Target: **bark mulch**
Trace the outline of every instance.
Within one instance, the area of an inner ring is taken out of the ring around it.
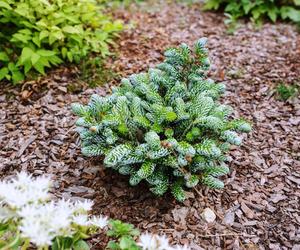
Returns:
[[[292,25],[280,23],[263,25],[259,30],[246,23],[241,25],[234,35],[229,35],[223,23],[224,19],[221,14],[202,12],[198,5],[188,6],[173,3],[129,11],[118,11],[117,15],[125,20],[130,20],[137,26],[121,35],[119,53],[117,60],[110,59],[109,67],[123,75],[140,72],[162,60],[162,51],[169,46],[184,42],[191,44],[198,38],[205,36],[209,38],[210,57],[213,65],[210,74],[213,79],[227,83],[228,90],[222,101],[234,107],[236,116],[244,116],[252,122],[254,127],[253,132],[244,138],[244,145],[231,151],[232,159],[230,175],[225,178],[225,190],[217,191],[200,188],[201,195],[189,192],[190,199],[181,204],[176,202],[168,195],[158,199],[149,193],[143,183],[137,188],[133,188],[128,185],[127,178],[103,168],[99,159],[87,159],[80,154],[80,144],[73,125],[76,118],[70,113],[70,103],[75,102],[86,102],[93,92],[104,96],[109,90],[109,84],[95,89],[86,89],[79,94],[70,92],[69,86],[75,85],[73,75],[69,70],[61,69],[38,81],[37,92],[26,98],[31,88],[25,87],[21,97],[19,88],[1,87],[0,98],[0,173],[2,177],[10,176],[21,170],[29,171],[35,175],[50,174],[55,182],[55,195],[61,197],[89,198],[95,201],[94,211],[135,224],[142,230],[168,234],[174,243],[188,244],[195,249],[300,249],[300,123],[300,103],[297,97],[287,102],[279,101],[274,90],[276,85],[282,82],[292,84],[300,83],[300,35]],[[201,212],[208,207],[215,211],[217,218],[214,223],[208,224],[201,218]],[[103,249],[102,239],[96,237],[90,240],[95,249]]]

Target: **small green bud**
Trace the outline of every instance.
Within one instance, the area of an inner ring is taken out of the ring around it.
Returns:
[[[194,137],[192,133],[193,132],[188,132],[186,135],[186,139],[189,141],[193,141]]]
[[[175,112],[171,111],[172,112],[167,112],[166,116],[166,120],[170,122],[176,120],[177,118],[177,116]]]
[[[128,128],[127,128],[126,124],[120,124],[118,127],[118,131],[123,134],[126,134],[128,132]]]
[[[191,132],[194,138],[195,137],[201,136],[200,135],[200,129],[196,127],[195,127],[193,128],[192,128]]]
[[[169,138],[173,137],[174,133],[174,130],[169,128],[168,127],[165,131],[165,135],[168,139]]]

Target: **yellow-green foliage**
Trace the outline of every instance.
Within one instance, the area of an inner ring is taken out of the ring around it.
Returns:
[[[97,0],[24,0],[20,1],[14,0],[0,0],[0,80],[5,79],[17,83],[23,80],[25,75],[34,70],[44,75],[45,67],[49,67],[60,64],[64,61],[77,62],[91,52],[95,52],[99,53],[103,56],[109,54],[108,44],[112,42],[111,37],[118,31],[122,29],[122,23],[119,21],[113,21],[106,15],[102,13],[102,7]]]
[[[298,23],[300,22],[300,0],[242,0],[238,1],[234,0],[205,0],[205,9],[212,9],[216,10],[224,7],[225,12],[230,14],[234,19],[245,16],[251,16],[252,20],[256,22],[260,21],[264,18],[268,18],[274,22],[279,18],[285,20],[289,20]]]

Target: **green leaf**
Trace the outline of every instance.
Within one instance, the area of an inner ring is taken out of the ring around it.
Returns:
[[[31,62],[33,66],[39,61],[40,57],[41,56],[36,53],[33,53],[31,57]]]
[[[80,30],[78,28],[70,26],[66,26],[62,28],[63,31],[70,34],[79,34],[80,32]]]
[[[269,8],[267,13],[270,19],[274,22],[276,22],[277,16],[277,8]]]
[[[66,50],[68,49],[64,47],[61,49],[62,57],[65,58],[66,58],[68,50]]]
[[[32,67],[31,61],[26,61],[24,64],[24,71],[25,75],[29,72]]]
[[[44,57],[50,57],[56,55],[56,52],[55,52],[51,50],[39,49],[41,50],[37,50],[37,54]]]
[[[56,65],[57,65],[61,63],[62,63],[62,61],[58,56],[54,55],[50,57],[45,57],[43,58],[47,58],[51,64]],[[45,65],[49,67],[51,66]]]
[[[116,238],[123,236],[137,236],[140,234],[138,230],[134,228],[135,227],[131,224],[125,223],[119,220],[110,220],[109,223],[111,229],[107,232],[107,235],[111,237],[118,237]]]
[[[20,83],[20,82],[24,80],[24,75],[19,71],[13,71],[12,74],[12,79],[14,84]]]
[[[45,73],[44,69],[45,65],[41,63],[40,59],[39,61],[34,64],[33,67],[40,73],[44,75],[45,75]]]
[[[283,6],[285,7],[282,7],[280,11],[281,13],[281,18],[284,19],[289,19],[295,22],[300,22],[300,10],[296,10],[295,8],[291,7]]]
[[[8,69],[12,72],[14,71],[18,71],[20,69],[16,66],[17,65],[12,62],[11,61],[8,65]]]
[[[0,7],[2,7],[10,10],[13,8],[5,1],[0,1]]]
[[[41,41],[45,38],[49,36],[49,31],[45,30],[42,30],[39,35],[39,40]]]
[[[107,249],[114,250],[119,250],[120,248],[119,249],[119,244],[118,244],[114,241],[109,241],[108,246],[107,244]]]
[[[7,75],[9,73],[9,69],[6,67],[4,67],[0,69],[0,81],[4,79]]]
[[[67,57],[70,62],[73,62],[73,56],[72,52],[68,51],[67,53]]]
[[[40,40],[38,36],[36,34],[36,36],[32,38],[32,40],[34,43],[35,44],[39,47],[41,46]]]
[[[206,1],[204,6],[204,10],[213,10],[211,9],[217,10],[219,8],[220,4],[220,0],[210,0]]]
[[[248,1],[244,3],[243,2],[243,7],[245,14],[248,14],[254,5],[252,2]]]
[[[51,67],[50,62],[49,64],[49,60],[51,57],[50,58],[46,57],[40,57],[39,59],[39,63],[45,66],[46,67]]]
[[[73,246],[73,250],[90,250],[90,248],[88,244],[83,240],[80,240],[76,242]]]
[[[64,35],[62,31],[61,30],[58,30],[51,32],[49,36],[49,44],[51,45],[55,42],[61,40],[63,40],[65,36]]]
[[[37,23],[36,21],[36,25],[40,28],[45,28],[46,30],[47,26],[47,22],[43,19],[39,20]]]
[[[21,56],[20,56],[19,60],[20,64],[24,64],[26,62],[24,61],[31,60],[31,58],[34,53],[34,52],[31,48],[27,47],[24,47],[22,50]]]
[[[8,55],[4,52],[0,52],[0,61],[7,62],[9,61],[9,59]]]
[[[133,239],[129,237],[127,237],[125,236],[121,238],[120,243],[120,248],[123,249],[133,249],[132,246],[134,243]]]

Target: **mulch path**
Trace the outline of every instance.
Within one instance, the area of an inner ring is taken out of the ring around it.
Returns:
[[[159,199],[149,193],[143,183],[137,188],[130,187],[126,178],[103,168],[99,159],[86,159],[80,153],[80,144],[73,125],[76,118],[71,114],[70,107],[71,102],[86,102],[93,92],[104,96],[109,90],[109,85],[83,91],[75,94],[68,91],[68,84],[73,84],[74,79],[68,70],[59,69],[37,83],[46,88],[37,87],[38,93],[33,93],[30,98],[23,98],[29,93],[25,89],[20,97],[20,89],[13,87],[0,87],[0,173],[2,177],[12,175],[18,171],[25,170],[37,175],[46,173],[52,176],[55,181],[55,194],[60,197],[88,198],[95,201],[95,213],[100,213],[132,223],[143,230],[168,234],[174,243],[188,243],[194,249],[300,249],[300,102],[298,97],[288,102],[279,101],[274,91],[275,86],[280,83],[300,83],[300,35],[292,25],[280,23],[263,25],[259,30],[248,23],[242,24],[234,35],[227,34],[223,16],[215,13],[203,13],[197,5],[189,6],[172,3],[132,11],[120,10],[117,14],[121,19],[133,21],[136,25],[134,29],[128,30],[121,36],[117,59],[109,59],[108,65],[112,69],[125,75],[142,71],[162,60],[162,51],[169,46],[184,42],[191,44],[200,37],[206,36],[209,40],[210,57],[213,65],[210,74],[215,80],[226,82],[228,89],[222,101],[234,107],[236,116],[244,116],[254,124],[253,132],[245,137],[243,146],[232,150],[231,174],[225,178],[225,190],[215,191],[200,187],[201,197],[198,193],[189,192],[190,198],[182,204],[175,202],[169,194]],[[213,209],[217,215],[216,221],[211,224],[205,223],[200,214],[207,207]],[[103,249],[102,239],[96,237],[90,240],[95,249]]]

